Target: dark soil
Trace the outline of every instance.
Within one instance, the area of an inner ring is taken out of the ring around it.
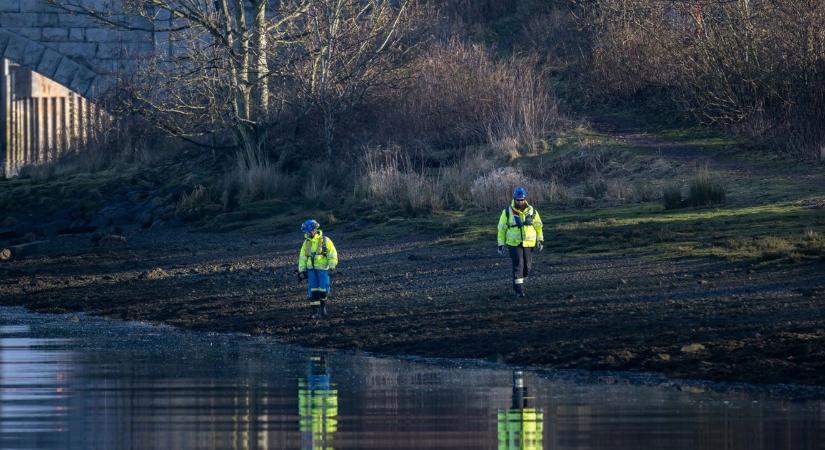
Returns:
[[[708,259],[664,260],[634,256],[566,258],[548,249],[537,257],[525,300],[511,296],[509,260],[496,254],[494,242],[468,247],[435,246],[433,235],[378,242],[362,241],[341,230],[329,229],[342,258],[328,320],[311,320],[305,290],[294,274],[301,236],[222,235],[150,230],[136,231],[125,238],[94,247],[87,235],[58,236],[49,247],[49,252],[0,262],[0,305],[24,305],[35,311],[56,312],[81,311],[110,317],[166,323],[191,329],[275,335],[280,341],[314,347],[359,349],[389,354],[474,358],[545,367],[658,372],[677,377],[768,383],[825,384],[825,262],[759,267]]]

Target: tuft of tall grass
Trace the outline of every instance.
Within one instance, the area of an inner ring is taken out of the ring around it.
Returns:
[[[519,186],[524,186],[527,190],[531,201],[534,201],[535,189],[531,188],[536,184],[532,180],[528,180],[521,170],[511,167],[504,167],[495,169],[476,178],[473,182],[470,191],[474,204],[484,210],[488,211],[498,209],[505,205],[509,204],[514,187]]]
[[[585,196],[590,197],[595,199],[599,199],[604,197],[608,190],[608,184],[601,175],[597,175],[586,179],[583,192]]]
[[[236,156],[235,164],[232,170],[227,173],[224,179],[224,190],[222,196],[222,202],[225,209],[231,209],[232,205],[243,202],[273,198],[280,195],[290,195],[296,192],[297,182],[295,177],[281,171],[264,156],[252,158],[240,153]]]
[[[175,215],[184,220],[194,220],[199,219],[202,215],[206,206],[212,203],[212,196],[210,191],[202,185],[198,184],[189,193],[183,192],[176,205],[175,211]]]
[[[706,169],[700,169],[691,180],[689,186],[688,195],[684,203],[689,206],[705,206],[725,203],[726,190],[723,184]]]
[[[538,151],[548,133],[560,127],[564,120],[559,110],[556,98],[549,86],[539,58],[535,56],[514,55],[505,59],[496,58],[484,46],[468,44],[457,39],[448,42],[436,44],[412,64],[411,72],[416,74],[396,97],[386,99],[385,104],[392,105],[381,116],[386,132],[395,142],[408,136],[439,147],[459,147],[478,144],[492,144],[493,148],[501,150],[501,156],[512,159],[523,151]]]
[[[439,210],[444,206],[437,178],[428,176],[415,170],[412,157],[402,149],[398,147],[368,149],[365,153],[363,164],[363,174],[359,180],[359,192],[373,202],[383,206],[394,207],[400,207],[407,212],[413,214],[424,214]]]
[[[682,195],[682,188],[679,184],[671,183],[664,186],[662,196],[663,205],[665,209],[675,209],[679,208],[683,206]]]
[[[639,181],[634,184],[633,189],[633,196],[636,202],[649,202],[655,200],[657,197],[656,189],[652,183]]]

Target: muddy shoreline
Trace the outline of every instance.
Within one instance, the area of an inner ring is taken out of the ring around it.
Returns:
[[[493,245],[453,246],[434,244],[434,236],[410,237],[389,242],[365,241],[343,230],[328,230],[342,257],[340,273],[335,277],[330,319],[311,320],[304,289],[293,274],[300,235],[202,234],[179,229],[133,231],[124,241],[96,247],[83,234],[58,237],[48,252],[0,262],[0,304],[25,306],[39,312],[82,312],[124,319],[164,323],[191,329],[271,335],[283,342],[312,347],[362,350],[391,355],[479,359],[540,367],[660,373],[670,377],[732,382],[825,385],[825,266],[823,262],[755,268],[748,264],[709,259],[666,260],[642,256],[572,257],[553,253],[552,246],[538,258],[528,285],[528,299],[516,300],[510,293],[508,259],[497,256]]]

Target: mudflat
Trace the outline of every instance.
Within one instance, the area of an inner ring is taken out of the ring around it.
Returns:
[[[548,234],[548,248],[536,257],[524,300],[511,294],[509,259],[496,255],[494,241],[451,246],[426,235],[384,240],[366,240],[342,227],[325,230],[340,250],[340,269],[334,277],[329,319],[311,320],[305,288],[294,274],[301,235],[224,234],[192,233],[181,229],[136,231],[106,245],[91,246],[87,235],[60,236],[48,246],[48,251],[0,262],[0,305],[20,305],[42,312],[82,312],[122,319],[155,322],[193,329],[271,335],[284,342],[313,347],[366,350],[379,353],[481,359],[542,367],[657,372],[673,377],[763,383],[825,384],[825,261],[760,267],[713,258],[662,258],[634,255],[568,257],[556,248]]]

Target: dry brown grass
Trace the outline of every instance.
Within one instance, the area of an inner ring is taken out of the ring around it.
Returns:
[[[459,147],[490,142],[502,151],[502,155],[511,158],[516,154],[535,149],[547,134],[561,125],[562,121],[554,95],[548,87],[545,74],[539,69],[540,65],[536,57],[515,55],[503,60],[496,59],[483,46],[464,43],[458,40],[452,40],[446,43],[435,45],[410,67],[411,79],[405,88],[384,101],[391,106],[382,116],[385,133],[397,141],[418,140],[439,147]]]

